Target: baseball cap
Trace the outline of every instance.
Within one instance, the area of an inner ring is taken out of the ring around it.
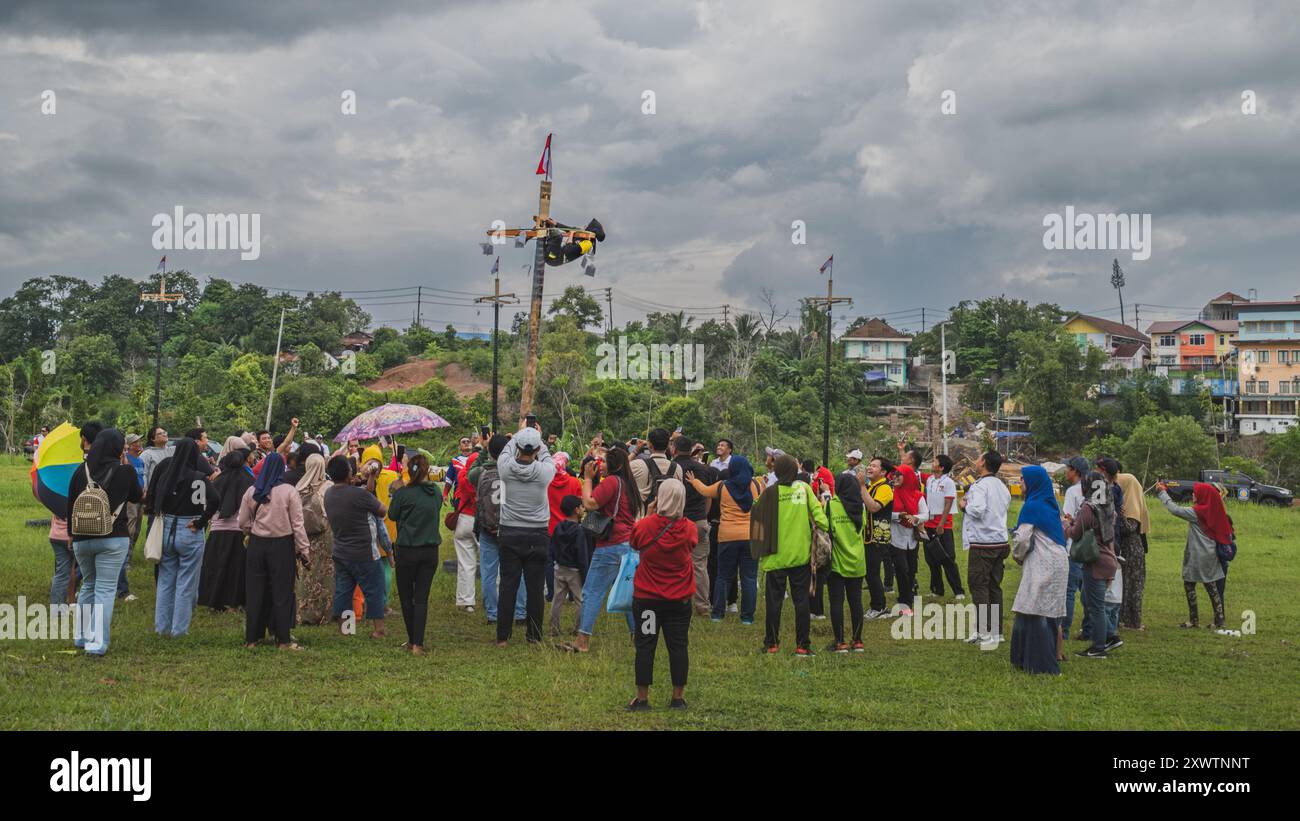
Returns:
[[[852,458],[860,460],[864,459],[863,458],[863,454],[861,450],[856,448],[846,453],[846,458]]]
[[[128,434],[125,438],[125,444],[132,444],[139,441],[142,437],[138,434]]]
[[[542,445],[540,433],[536,428],[526,427],[515,434],[514,439],[517,449],[526,452],[532,452],[538,450]]]
[[[778,448],[766,447],[765,450],[766,455],[772,457],[777,457],[785,455],[784,451]]]

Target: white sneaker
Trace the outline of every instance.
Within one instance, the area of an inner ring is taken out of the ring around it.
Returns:
[[[965,643],[974,645],[979,644],[984,640],[978,633],[972,633],[965,641]]]
[[[468,613],[472,613],[476,611],[473,605],[462,605],[459,609],[463,612]]]
[[[733,603],[728,605],[727,612],[733,613],[737,613],[739,612],[737,604]]]
[[[123,598],[123,602],[129,602],[138,600],[137,596],[133,594],[129,594]]]
[[[884,618],[888,616],[887,611],[875,610],[874,609],[868,611],[865,615],[865,619],[870,620],[876,620]]]
[[[826,620],[828,616],[822,615],[813,614],[809,617],[813,620]]]
[[[981,649],[996,649],[1004,640],[1003,635],[985,637],[980,643]]]
[[[957,601],[961,601],[965,599],[966,599],[966,594],[962,593],[964,594],[956,594],[955,596],[955,600]]]

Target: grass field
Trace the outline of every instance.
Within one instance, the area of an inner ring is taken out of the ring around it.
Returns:
[[[242,649],[243,615],[196,611],[190,636],[167,641],[152,634],[152,570],[138,553],[129,580],[140,600],[115,608],[110,653],[100,661],[66,653],[71,643],[56,641],[0,641],[0,729],[578,729],[671,728],[709,729],[1300,729],[1300,552],[1294,539],[1300,511],[1233,506],[1241,546],[1227,585],[1229,627],[1240,627],[1243,609],[1257,614],[1257,634],[1235,638],[1177,628],[1186,615],[1180,572],[1185,527],[1154,506],[1143,633],[1125,632],[1126,645],[1103,662],[1069,658],[1060,677],[1027,676],[1010,668],[1006,646],[988,653],[955,641],[891,640],[888,621],[866,623],[867,654],[794,659],[792,611],[785,608],[782,655],[762,657],[762,602],[756,626],[742,626],[733,614],[721,625],[698,619],[691,628],[689,711],[667,711],[667,657],[660,651],[650,714],[628,715],[621,708],[633,692],[633,651],[620,623],[603,614],[589,656],[571,657],[546,645],[529,648],[518,631],[511,647],[498,651],[482,613],[462,614],[452,606],[454,579],[439,570],[432,593],[428,657],[412,658],[397,646],[405,639],[400,616],[390,619],[387,640],[372,640],[363,624],[355,636],[341,636],[333,628],[296,627],[304,653]],[[49,516],[31,496],[26,464],[0,456],[0,602],[46,601],[53,564],[46,528],[24,527],[24,520]],[[1003,587],[1009,609],[1020,574],[1009,560]],[[830,641],[830,621],[814,621],[813,638],[817,651]],[[566,629],[576,617],[571,606],[565,612]],[[1201,591],[1203,623],[1210,607]],[[453,554],[444,535],[443,558]],[[922,561],[922,590],[929,577]]]

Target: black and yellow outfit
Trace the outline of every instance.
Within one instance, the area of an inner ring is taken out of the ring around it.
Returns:
[[[882,477],[867,487],[869,497],[881,505],[880,510],[873,512],[868,508],[864,510],[864,522],[863,537],[866,548],[867,580],[870,597],[869,610],[878,613],[887,611],[884,586],[881,579],[882,564],[887,566],[892,562],[891,543],[891,518],[894,496],[892,486]]]
[[[598,220],[592,219],[584,230],[571,226],[556,224],[545,239],[545,264],[553,266],[559,266],[592,252],[596,241],[604,242],[605,234]],[[595,234],[595,239],[575,239],[567,243],[564,242],[564,231],[585,230]]]

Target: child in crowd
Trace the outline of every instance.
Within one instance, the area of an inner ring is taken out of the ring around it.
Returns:
[[[548,552],[548,558],[554,565],[554,595],[552,600],[550,616],[550,631],[553,636],[559,636],[562,607],[571,595],[576,605],[576,612],[580,613],[582,604],[582,590],[592,547],[590,532],[583,528],[579,520],[579,512],[582,508],[582,499],[574,495],[565,495],[560,502],[560,509],[565,518],[557,524],[550,537]]]

